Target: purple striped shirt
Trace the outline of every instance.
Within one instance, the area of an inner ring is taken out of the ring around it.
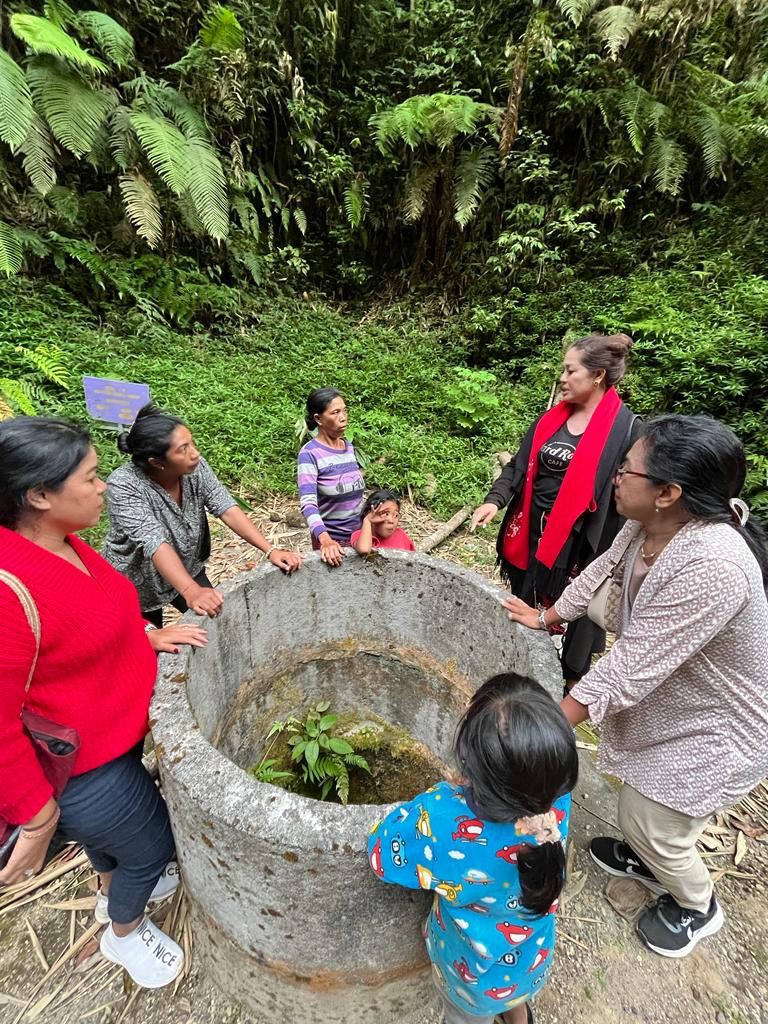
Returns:
[[[301,511],[307,522],[312,536],[316,538],[326,530],[333,539],[342,544],[349,544],[352,533],[361,527],[361,511],[364,500],[364,481],[351,443],[345,442],[344,449],[329,448],[312,438],[300,451],[298,457],[298,485]]]

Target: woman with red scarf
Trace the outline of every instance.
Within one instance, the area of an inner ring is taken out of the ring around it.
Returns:
[[[517,455],[507,466],[472,518],[472,529],[491,523],[500,508],[508,507],[498,535],[497,549],[501,575],[514,594],[529,604],[547,609],[559,598],[568,582],[610,545],[623,522],[614,505],[612,480],[639,428],[639,420],[620,399],[615,388],[624,375],[632,339],[623,334],[608,336],[593,334],[573,342],[565,353],[561,378],[561,401],[537,420],[525,435]],[[589,669],[592,655],[604,648],[604,633],[585,617],[568,626],[561,657],[565,682],[579,680]]]

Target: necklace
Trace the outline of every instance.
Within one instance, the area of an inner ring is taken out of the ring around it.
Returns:
[[[641,544],[641,554],[644,560],[649,561],[655,558],[659,554],[662,549],[661,548],[654,552],[645,553],[644,544]]]

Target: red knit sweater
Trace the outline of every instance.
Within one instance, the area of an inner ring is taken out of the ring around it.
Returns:
[[[0,526],[0,566],[17,576],[27,587],[36,603],[41,621],[41,650],[28,695],[24,691],[36,644],[19,600],[6,584],[0,582],[0,621],[4,624],[0,653],[0,813],[10,821],[23,823],[37,813],[53,793],[19,720],[22,705],[56,722],[78,729],[81,745],[74,774],[84,773],[124,754],[147,734],[148,708],[157,671],[157,658],[146,636],[135,587],[78,537],[68,539],[90,574],[14,532]]]

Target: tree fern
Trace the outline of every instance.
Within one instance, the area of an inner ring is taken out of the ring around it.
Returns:
[[[401,140],[411,149],[415,149],[423,140],[443,149],[453,143],[457,136],[473,132],[481,121],[497,114],[497,109],[486,104],[478,103],[467,96],[437,93],[428,95],[412,97],[397,106],[374,114],[369,121],[370,126],[374,129],[377,143],[382,153],[389,153],[392,143]]]
[[[109,147],[115,162],[121,170],[125,170],[135,165],[142,152],[131,123],[132,108],[119,104],[112,112],[108,121]]]
[[[557,5],[577,27],[587,15],[591,13],[598,4],[599,0],[557,0]]]
[[[487,149],[473,149],[462,152],[457,160],[454,181],[454,195],[455,221],[464,229],[476,212],[482,192],[493,182],[496,159],[493,152]]]
[[[25,43],[36,54],[48,54],[60,57],[81,67],[102,73],[107,72],[107,66],[83,49],[76,40],[55,23],[43,17],[21,14],[13,14],[10,19],[10,26],[15,35]]]
[[[198,139],[188,141],[188,162],[187,187],[199,217],[209,235],[218,240],[226,239],[229,229],[229,204],[225,176],[221,163],[214,149],[207,143]]]
[[[669,108],[651,96],[649,92],[635,83],[630,83],[618,96],[618,106],[624,118],[625,126],[633,149],[640,154],[644,152],[646,137],[651,130],[658,132],[671,116]]]
[[[186,190],[189,165],[189,157],[187,141],[177,127],[166,118],[139,112],[135,112],[130,115],[130,122],[153,168],[159,175],[167,186],[178,196]]]
[[[655,135],[648,148],[649,165],[656,187],[660,192],[676,197],[680,191],[680,186],[687,167],[687,158],[680,144],[669,136]]]
[[[629,40],[641,25],[641,18],[638,12],[627,6],[618,4],[607,7],[594,15],[592,22],[600,38],[605,44],[611,58],[615,60],[621,50],[625,47]]]
[[[162,222],[159,201],[149,181],[137,171],[120,177],[119,184],[126,215],[140,236],[154,249],[158,247],[162,237]]]
[[[117,102],[114,92],[104,89],[91,87],[75,72],[58,59],[50,57],[38,57],[29,62],[28,79],[38,108],[45,117],[56,139],[79,157],[89,151],[100,127]]]
[[[419,220],[425,212],[428,198],[431,193],[440,172],[439,168],[433,165],[422,165],[418,164],[413,167],[406,180],[403,202],[403,215],[406,222],[414,222]]]
[[[711,178],[722,172],[722,165],[728,154],[730,148],[727,137],[720,115],[713,107],[706,104],[699,104],[697,113],[692,117],[691,122],[695,137],[702,150],[707,171]]]
[[[222,5],[216,3],[205,16],[199,34],[199,38],[202,45],[213,52],[225,54],[242,48],[244,39],[242,27],[233,11]]]
[[[77,15],[76,22],[78,28],[96,43],[99,48],[112,62],[116,67],[123,69],[132,66],[135,62],[134,41],[132,35],[122,26],[108,15],[98,11],[83,11]]]
[[[0,48],[0,138],[9,145],[14,153],[21,147],[30,129],[34,114],[31,94],[23,71],[6,51]]]
[[[0,270],[8,276],[16,274],[21,268],[23,260],[23,247],[14,227],[0,220]]]

